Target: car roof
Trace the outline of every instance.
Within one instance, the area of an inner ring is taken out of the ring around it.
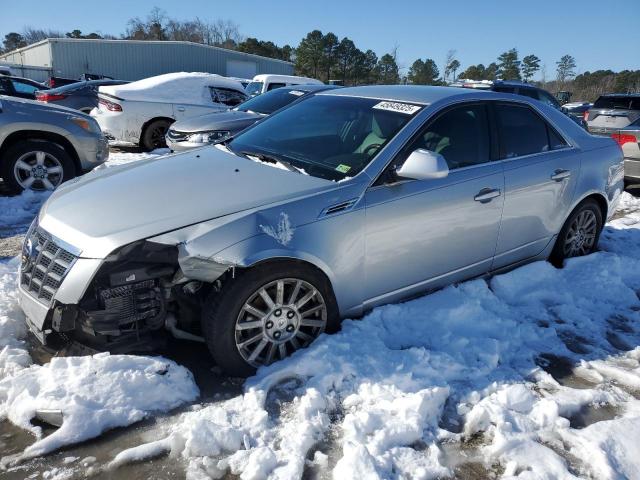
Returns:
[[[604,98],[609,97],[624,97],[635,98],[640,97],[640,93],[606,93],[608,94],[604,94],[600,95],[601,99],[603,96]]]
[[[258,74],[253,77],[252,81],[257,82],[263,82],[266,80],[290,82],[296,82],[301,81],[306,82],[310,81],[318,84],[323,83],[318,80],[309,77],[297,76],[284,75],[274,74]]]
[[[452,87],[432,86],[406,85],[376,85],[374,86],[368,86],[346,87],[319,93],[321,95],[330,95],[360,97],[403,102],[410,102],[422,104],[431,104],[443,99],[454,96],[464,97],[465,96],[474,97],[480,95],[487,95],[492,96],[498,94],[488,91],[482,91],[475,89],[469,89]]]
[[[272,91],[276,91],[281,89],[291,91],[297,90],[298,91],[310,92],[317,91],[330,90],[342,87],[334,85],[318,84],[300,84],[298,85],[292,85],[284,87],[279,88]]]

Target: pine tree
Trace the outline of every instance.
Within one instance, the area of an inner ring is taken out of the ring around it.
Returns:
[[[504,80],[521,80],[520,67],[520,62],[518,59],[518,53],[516,48],[514,48],[502,53],[498,58],[498,76]]]
[[[576,68],[576,64],[575,59],[569,54],[562,56],[560,60],[556,62],[557,68],[556,70],[557,74],[557,78],[558,82],[563,83],[567,80],[576,76],[574,69]]]
[[[434,60],[429,58],[428,57],[425,61],[418,59],[413,63],[408,72],[407,79],[411,84],[426,85],[435,85],[439,83],[438,78],[439,74],[439,70]]]
[[[540,68],[540,60],[536,55],[531,54],[524,57],[522,61],[522,76],[525,81],[529,81],[533,76]]]

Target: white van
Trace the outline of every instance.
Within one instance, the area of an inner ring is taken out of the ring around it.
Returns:
[[[246,94],[252,97],[280,87],[295,85],[312,84],[324,84],[321,81],[306,77],[268,74],[261,74],[255,76],[251,82],[245,87]]]

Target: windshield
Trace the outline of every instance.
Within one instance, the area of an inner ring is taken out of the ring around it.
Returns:
[[[304,91],[287,88],[283,88],[264,93],[265,94],[254,97],[246,101],[237,107],[237,110],[244,111],[250,111],[262,114],[268,115],[296,100],[306,93]]]
[[[412,104],[346,96],[316,95],[308,98],[264,120],[238,136],[226,145],[236,154],[249,154],[275,157],[303,170],[310,175],[333,180],[339,180],[356,175],[369,163],[386,143],[391,140],[422,106]]]
[[[263,83],[261,82],[254,82],[252,81],[246,86],[245,91],[247,95],[252,96],[259,95],[261,92],[263,87]]]

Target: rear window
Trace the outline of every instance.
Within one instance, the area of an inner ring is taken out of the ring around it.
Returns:
[[[638,104],[640,100],[640,98],[634,98],[627,96],[601,96],[595,101],[593,108],[602,109],[621,109],[626,110],[631,108],[632,100],[635,105],[637,109],[640,109]]]

